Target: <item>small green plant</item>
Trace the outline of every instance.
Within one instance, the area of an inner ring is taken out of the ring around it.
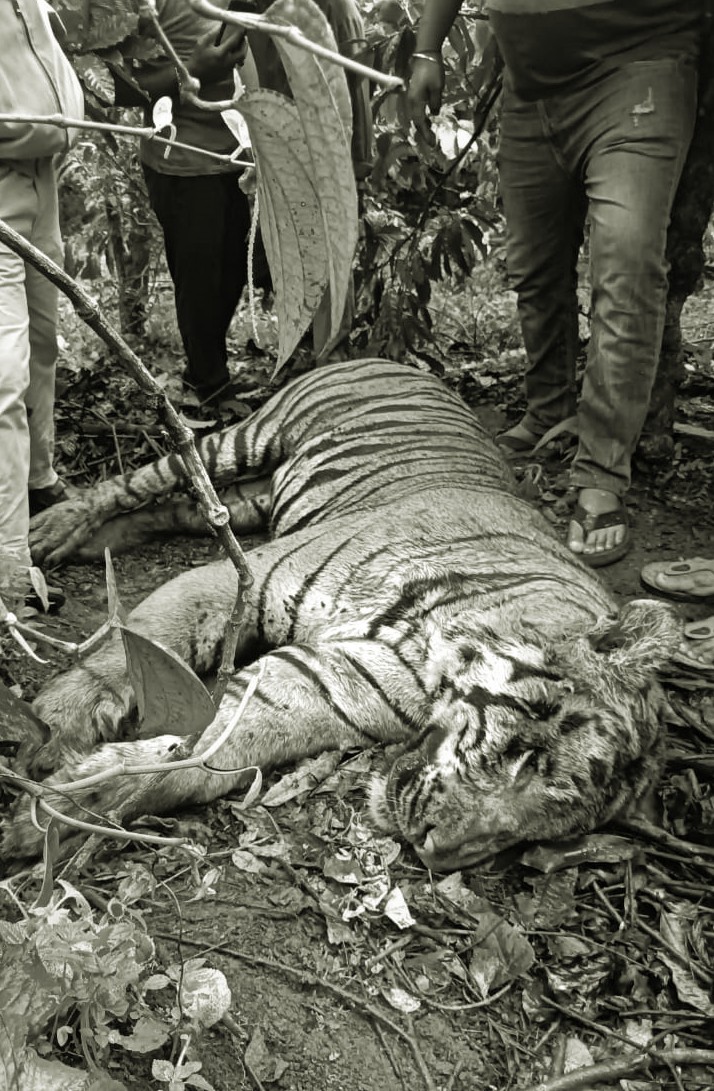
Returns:
[[[434,288],[441,283],[453,291],[467,282],[477,264],[488,256],[500,242],[501,218],[498,203],[492,111],[500,91],[500,61],[482,12],[482,3],[465,4],[444,46],[445,82],[442,110],[432,121],[433,142],[427,143],[412,126],[403,92],[381,94],[375,101],[375,164],[363,192],[362,238],[357,263],[358,325],[367,331],[369,352],[397,357],[407,349],[423,349],[435,340],[433,301]],[[368,56],[375,66],[408,81],[416,37],[416,24],[422,8],[421,0],[367,0]]]
[[[106,1091],[123,1087],[106,1074],[112,1049],[118,1047],[133,1053],[151,1053],[179,1039],[182,1043],[178,1060],[155,1060],[154,1074],[174,1091],[188,1087],[211,1088],[199,1074],[201,1063],[192,1059],[189,1051],[195,1035],[224,1016],[232,1000],[223,974],[206,966],[201,959],[159,968],[153,942],[149,937],[139,903],[153,895],[157,882],[145,868],[131,864],[104,908],[98,912],[78,889],[62,879],[30,908],[25,908],[10,879],[0,885],[16,909],[16,921],[0,920],[0,1012],[0,1051],[4,1060],[4,1086],[21,1089],[27,1087],[67,1087]],[[72,1068],[55,1059],[57,1049],[64,1051],[73,1062]],[[80,1057],[85,1068],[73,1067]]]

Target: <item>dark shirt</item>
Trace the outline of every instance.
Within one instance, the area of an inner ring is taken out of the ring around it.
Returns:
[[[508,81],[514,90],[525,99],[533,100],[586,86],[608,72],[631,61],[680,56],[697,58],[703,13],[703,0],[544,0],[489,0],[488,11],[490,22],[505,61]]]

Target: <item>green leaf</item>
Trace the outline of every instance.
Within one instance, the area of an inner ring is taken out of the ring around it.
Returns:
[[[126,654],[129,677],[136,694],[140,723],[140,737],[151,737],[162,734],[186,735],[201,731],[215,718],[216,710],[210,695],[200,680],[176,653],[123,626],[119,626]]]
[[[305,165],[317,193],[327,251],[331,308],[328,341],[338,335],[350,282],[352,261],[358,238],[357,192],[351,156],[352,108],[344,68],[323,60],[282,38],[275,37],[274,41],[286,71],[302,128]],[[266,19],[294,25],[307,37],[318,44],[337,51],[335,39],[327,19],[312,0],[277,0],[265,12]]]
[[[82,52],[113,47],[135,33],[138,28],[142,0],[56,0],[54,6],[61,18],[67,34],[67,45],[70,50]]]
[[[275,289],[279,329],[278,363],[286,361],[309,326],[327,288],[329,277],[327,250],[319,197],[308,165],[301,122],[295,104],[279,93],[262,89],[245,94],[240,101],[240,110],[249,128],[255,156],[261,231]]]

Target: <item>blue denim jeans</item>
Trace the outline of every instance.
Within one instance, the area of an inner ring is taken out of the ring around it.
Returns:
[[[667,286],[666,238],[672,204],[693,129],[696,110],[696,68],[693,60],[669,58],[626,63],[587,88],[529,103],[508,90],[504,98],[499,164],[502,196],[507,224],[507,260],[509,275],[518,296],[518,309],[528,361],[525,378],[527,410],[523,423],[537,435],[577,412],[579,443],[571,478],[577,488],[602,488],[623,496],[630,484],[630,460],[645,419],[661,346]],[[586,216],[589,220],[592,298],[590,347],[579,403],[575,383],[575,362],[578,344],[577,265]]]

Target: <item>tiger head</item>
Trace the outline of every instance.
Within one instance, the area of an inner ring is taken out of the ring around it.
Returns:
[[[606,619],[588,633],[570,633],[554,640],[523,632],[504,635],[463,614],[429,636],[427,685],[434,698],[428,725],[400,754],[386,774],[375,777],[371,793],[371,811],[377,825],[410,841],[425,864],[436,871],[469,866],[521,841],[552,840],[582,834],[630,809],[657,777],[661,766],[663,694],[654,674],[678,645],[682,628],[672,611],[661,603],[645,600],[627,605],[616,620]]]

